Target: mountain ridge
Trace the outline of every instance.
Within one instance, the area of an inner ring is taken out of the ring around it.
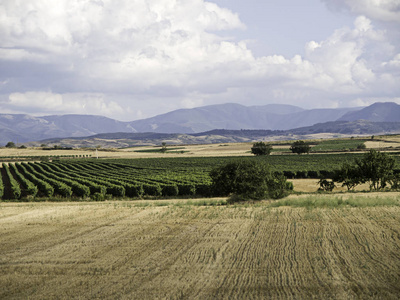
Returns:
[[[376,103],[367,107],[327,109],[303,109],[294,105],[271,104],[260,106],[245,106],[240,104],[230,103],[206,106],[189,109],[180,109],[150,118],[128,122],[124,122],[101,116],[72,114],[68,115],[54,115],[39,117],[20,114],[0,114],[0,144],[5,144],[9,141],[20,143],[43,140],[51,138],[84,137],[104,133],[122,132],[131,133],[140,132],[193,134],[218,129],[237,130],[241,129],[250,130],[288,130],[296,128],[311,126],[321,123],[340,121],[354,121],[358,119],[364,119],[368,121],[381,121],[400,122],[400,105],[390,102]]]

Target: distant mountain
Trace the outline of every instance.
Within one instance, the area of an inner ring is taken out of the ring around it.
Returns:
[[[400,105],[392,102],[387,102],[385,103],[375,103],[367,107],[357,111],[349,112],[337,120],[341,121],[347,121],[366,120],[374,122],[400,122]]]
[[[181,109],[147,119],[130,122],[131,126],[138,132],[180,133],[194,133],[217,129],[256,129],[283,130],[312,125],[316,123],[327,121],[335,121],[347,113],[359,108],[325,109],[319,109],[305,110],[296,106],[275,104],[262,106],[252,106],[248,107],[238,104],[221,104],[189,109]]]
[[[117,132],[123,131],[126,132],[131,132],[135,131],[130,126],[129,122],[122,122],[101,116],[85,115],[69,115],[53,116],[35,117],[27,115],[17,114],[0,114],[0,144],[4,144],[10,141],[21,143],[55,137],[77,137],[93,135],[98,133]]]
[[[69,115],[36,117],[18,114],[0,114],[0,144],[5,145],[9,140],[18,143],[23,143],[53,138],[84,137],[104,133],[139,133],[143,132],[193,134],[217,129],[236,130],[288,130],[303,127],[308,127],[316,124],[339,121],[353,121],[361,119],[373,122],[400,122],[400,105],[393,103],[376,103],[368,107],[362,108],[316,109],[306,110],[295,106],[274,104],[262,106],[245,106],[238,104],[224,104],[207,106],[190,109],[181,109],[146,119],[129,122],[123,122],[100,116],[86,115]],[[331,131],[338,130],[336,125]]]

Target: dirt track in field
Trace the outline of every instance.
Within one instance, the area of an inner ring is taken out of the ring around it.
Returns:
[[[400,293],[400,207],[326,209],[253,207],[229,207],[161,206],[135,207],[133,202],[111,202],[107,203],[0,203],[0,299],[66,299],[79,298],[126,299],[185,298],[214,299],[255,298],[308,299],[314,297],[322,299],[365,298],[398,299]]]

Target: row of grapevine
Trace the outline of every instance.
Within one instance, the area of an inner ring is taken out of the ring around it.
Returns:
[[[21,164],[17,163],[16,166],[19,171],[29,180],[38,187],[38,189],[41,195],[45,197],[49,197],[53,196],[54,192],[54,188],[48,183],[44,180],[40,179],[26,169],[26,164]]]
[[[48,176],[48,174],[41,169],[38,171],[34,168],[32,164],[28,163],[29,164],[23,163],[22,163],[29,172],[38,178],[46,182],[51,185],[56,193],[63,197],[69,197],[72,195],[72,191],[71,187],[64,183],[52,178]]]
[[[10,183],[11,190],[11,194],[13,199],[19,199],[21,196],[21,190],[20,186],[18,182],[13,176],[8,165],[8,164],[3,163],[2,166],[5,171],[6,174]]]
[[[113,169],[100,167],[107,164],[96,164],[70,163],[68,164],[57,164],[58,170],[62,170],[67,175],[77,177],[76,173],[78,173],[86,178],[90,178],[90,180],[99,180],[94,178],[101,178],[109,182],[123,185],[126,189],[126,195],[129,197],[137,197],[142,195],[157,196],[162,196],[193,195],[200,192],[204,195],[207,194],[204,182],[201,182],[197,184],[193,181],[187,180],[184,181],[171,179],[171,173],[167,174],[168,176],[157,178],[151,178],[143,175],[143,168],[141,174],[136,171],[139,171],[122,164],[113,164]],[[154,172],[162,174],[160,170],[159,170]],[[133,191],[128,187],[134,187]],[[106,169],[109,171],[102,171]],[[54,170],[54,165],[52,167]]]
[[[34,197],[36,196],[38,192],[38,188],[33,182],[28,179],[22,174],[20,173],[15,164],[10,164],[9,166],[13,171],[21,185],[23,186],[24,190],[25,196],[29,196]]]

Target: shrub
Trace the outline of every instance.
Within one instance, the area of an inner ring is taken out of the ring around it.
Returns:
[[[177,185],[176,184],[173,184],[169,185],[164,185],[162,188],[162,195],[165,196],[177,196],[179,194],[179,190]]]
[[[137,185],[131,184],[126,184],[124,185],[126,192],[126,196],[131,197],[137,198],[136,197],[140,198],[142,197],[144,193],[143,184],[135,184]]]
[[[144,193],[145,195],[158,197],[162,195],[162,190],[159,184],[154,184],[152,185],[148,184],[144,184],[143,187]]]
[[[91,195],[91,198],[95,201],[105,201],[105,194],[97,192],[95,192],[95,193]]]
[[[107,188],[107,194],[109,194],[115,197],[124,197],[125,195],[125,188],[123,186],[112,184],[110,184]]]
[[[326,179],[320,179],[318,183],[320,186],[318,190],[321,191],[327,191],[331,192],[335,187],[335,185],[334,181],[330,181]]]
[[[178,184],[179,194],[180,195],[195,195],[196,191],[196,187],[192,184]]]

